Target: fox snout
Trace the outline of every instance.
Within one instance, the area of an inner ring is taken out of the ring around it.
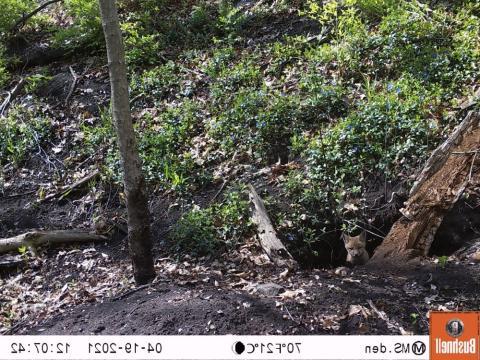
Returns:
[[[358,257],[362,256],[363,252],[363,248],[362,250],[352,250],[350,251],[350,255],[353,257]]]

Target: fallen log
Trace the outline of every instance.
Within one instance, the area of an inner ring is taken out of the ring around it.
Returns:
[[[107,237],[84,231],[72,230],[55,230],[51,231],[33,231],[9,238],[0,239],[0,254],[16,251],[22,247],[30,248],[34,253],[37,247],[44,246],[76,243],[100,241],[106,241]]]
[[[376,250],[371,260],[372,262],[384,260],[390,258],[396,261],[400,258],[410,258],[427,255],[434,238],[435,234],[445,215],[453,206],[461,196],[472,179],[473,170],[479,149],[480,139],[480,130],[479,126],[480,114],[476,112],[470,111],[462,122],[444,143],[439,146],[432,154],[411,190],[409,199],[400,211],[403,215],[394,225],[382,243]]]
[[[278,266],[286,266],[290,268],[294,268],[298,265],[296,262],[277,236],[276,232],[269,218],[262,200],[253,186],[250,183],[248,186],[250,199],[254,206],[252,212],[252,221],[257,225],[259,242],[261,246],[271,261]]]

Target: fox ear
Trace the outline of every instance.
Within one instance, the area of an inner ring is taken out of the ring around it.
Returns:
[[[359,240],[364,243],[366,243],[366,232],[364,229],[359,236]]]
[[[347,241],[347,235],[343,232],[342,231],[341,238],[344,243],[348,242]]]

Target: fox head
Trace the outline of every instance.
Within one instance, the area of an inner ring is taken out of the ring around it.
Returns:
[[[350,236],[344,233],[342,235],[348,255],[353,258],[359,258],[365,256],[366,251],[365,246],[366,248],[366,234],[364,230],[362,233],[356,236]]]

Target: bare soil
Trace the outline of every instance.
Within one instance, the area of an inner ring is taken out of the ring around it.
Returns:
[[[480,287],[480,265],[461,263],[442,266],[430,263],[416,263],[403,268],[359,268],[352,270],[345,276],[337,275],[331,270],[304,270],[283,276],[277,271],[265,271],[249,278],[237,290],[228,276],[219,276],[216,286],[196,279],[179,286],[180,281],[167,278],[150,287],[112,299],[106,299],[98,303],[80,305],[64,313],[56,315],[36,326],[17,329],[20,334],[161,334],[165,335],[188,334],[397,334],[405,333],[428,334],[428,310],[478,310]],[[278,293],[265,291],[262,285],[271,283],[282,286]],[[374,310],[371,304],[386,316],[383,320]],[[199,274],[200,279],[207,275]]]

